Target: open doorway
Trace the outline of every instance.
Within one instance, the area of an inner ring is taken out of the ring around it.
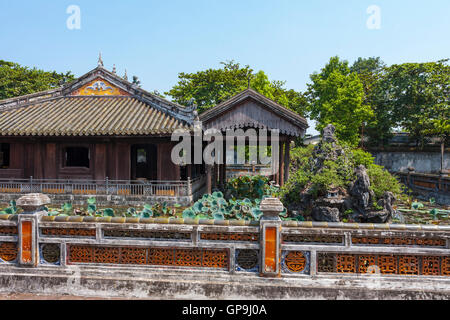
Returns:
[[[144,144],[142,145],[133,145],[131,149],[131,174],[132,180],[139,180],[143,179],[150,180],[157,180],[157,147],[152,144]]]

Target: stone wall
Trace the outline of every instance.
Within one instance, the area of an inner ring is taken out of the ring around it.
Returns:
[[[415,172],[424,173],[431,173],[438,174],[440,170],[441,156],[439,152],[413,152],[403,151],[399,152],[391,151],[373,151],[371,152],[375,157],[376,164],[384,166],[388,170],[392,172],[407,172],[408,167],[412,167],[415,168]],[[450,170],[450,153],[448,152],[444,154],[444,169]]]

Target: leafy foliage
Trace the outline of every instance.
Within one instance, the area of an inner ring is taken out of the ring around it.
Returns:
[[[261,199],[265,195],[276,196],[278,190],[275,186],[270,183],[268,178],[263,176],[241,176],[228,180],[226,188],[230,193],[231,197],[240,199],[244,198],[257,199]]]
[[[222,193],[223,192],[214,192],[212,195],[206,194],[191,207],[184,210],[182,217],[184,218],[197,219],[204,219],[227,220],[236,219],[249,221],[258,220],[262,217],[262,212],[260,209],[260,204],[263,199],[269,195],[264,195],[261,199],[257,198],[252,200],[248,198],[240,199],[231,198],[227,201]],[[280,217],[285,220],[287,219],[287,211],[286,208],[280,213]],[[302,220],[303,216],[299,216],[295,219]]]
[[[284,106],[300,114],[303,114],[305,102],[305,97],[300,93],[293,90],[284,89],[285,81],[270,81],[267,75],[262,71],[255,73],[248,65],[243,66],[233,61],[229,61],[220,63],[224,68],[214,69],[209,69],[192,73],[179,73],[179,82],[169,91],[164,93],[173,98],[174,101],[183,105],[189,105],[194,102],[197,104],[200,113],[224,101],[241,92],[249,87]]]
[[[369,145],[386,145],[392,136],[392,128],[395,127],[395,122],[390,111],[389,105],[386,102],[386,84],[382,80],[386,72],[386,64],[378,57],[371,57],[367,58],[358,58],[349,69],[357,74],[363,86],[364,92],[364,103],[370,106],[374,113],[374,117],[369,121],[364,121],[362,124],[361,133],[365,136],[369,137]]]
[[[333,124],[336,129],[336,135],[340,140],[356,146],[360,139],[360,129],[363,123],[367,121],[372,121],[374,113],[370,105],[367,104],[364,98],[364,88],[362,83],[356,72],[352,72],[349,67],[347,61],[342,61],[337,57],[333,57],[320,73],[313,73],[311,76],[312,83],[308,85],[307,95],[309,104],[308,109],[311,118],[317,121],[316,129],[320,131],[329,124]]]
[[[29,94],[54,88],[66,83],[71,82],[74,78],[70,71],[65,73],[49,72],[33,68],[32,69],[20,65],[16,63],[2,60],[0,60],[0,100]]]
[[[18,209],[16,205],[16,201],[15,200],[11,200],[9,203],[9,206],[1,211],[0,210],[0,215],[9,214],[7,215],[12,215],[17,213],[18,211]]]
[[[386,191],[389,191],[398,196],[401,196],[403,192],[403,188],[397,179],[381,166],[374,164],[370,164],[367,169],[367,172],[370,178],[371,188],[374,192],[377,199],[381,198]]]
[[[393,65],[387,68],[385,77],[381,80],[385,83],[386,91],[387,101],[392,111],[392,117],[396,120],[397,124],[410,133],[412,137],[418,139],[418,141],[423,142],[425,136],[434,135],[444,137],[450,135],[450,66],[447,59],[442,61],[423,63],[406,63],[399,65]]]

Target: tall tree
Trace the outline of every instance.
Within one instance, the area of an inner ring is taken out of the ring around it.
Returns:
[[[243,66],[233,61],[227,62],[221,62],[222,68],[216,69],[209,69],[192,73],[180,73],[178,83],[169,91],[164,94],[171,96],[174,101],[183,105],[187,105],[194,101],[197,105],[200,113],[228,99],[249,87],[282,105],[291,109],[301,114],[303,114],[305,104],[303,95],[295,90],[288,90],[284,88],[285,81],[270,81],[267,75],[263,71],[255,72],[248,65]]]
[[[308,96],[310,117],[317,121],[316,129],[321,131],[327,124],[333,124],[336,128],[336,134],[339,139],[356,147],[360,139],[360,130],[362,123],[373,119],[373,111],[369,105],[364,102],[365,97],[363,85],[356,72],[351,72],[347,61],[342,61],[337,57],[333,57],[319,73],[314,73],[310,76],[313,83],[308,84]]]
[[[447,138],[450,134],[449,128],[450,110],[450,69],[449,60],[440,60],[442,61],[423,63],[407,63],[399,65],[393,65],[389,67],[383,80],[387,91],[387,99],[392,109],[392,117],[397,121],[398,125],[410,133],[411,138],[416,139],[418,144],[423,145],[425,137],[435,135]]]
[[[364,91],[364,103],[370,106],[374,113],[374,117],[369,121],[364,121],[361,128],[362,136],[367,137],[370,145],[386,145],[392,136],[392,128],[395,127],[395,119],[392,118],[392,111],[386,100],[386,83],[382,81],[386,68],[385,63],[378,57],[361,58],[360,56],[353,64],[350,69],[352,72],[356,72],[362,83]]]
[[[33,93],[46,90],[57,87],[63,84],[74,80],[74,76],[70,71],[65,73],[58,73],[54,71],[49,72],[34,68],[30,68],[22,66],[16,63],[2,60],[0,60],[0,99],[5,99],[9,98]]]

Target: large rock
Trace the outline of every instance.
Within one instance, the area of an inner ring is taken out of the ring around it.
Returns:
[[[366,169],[363,165],[359,165],[355,172],[356,174],[356,179],[350,187],[350,193],[354,200],[354,206],[356,210],[360,213],[364,213],[368,209],[369,209],[371,205],[374,198],[373,192],[370,188],[370,180]]]
[[[378,223],[384,223],[388,222],[396,213],[396,211],[393,207],[394,204],[396,200],[396,198],[392,192],[385,192],[382,199],[379,200],[377,204],[378,206],[383,207],[383,211],[379,212],[380,218],[380,222]]]
[[[328,124],[323,130],[322,136],[323,141],[330,143],[332,143],[336,142],[335,131],[336,130],[335,128],[332,124]]]
[[[381,224],[386,223],[390,220],[388,211],[383,210],[381,211],[366,211],[364,215],[360,220],[361,223],[374,223]]]
[[[343,147],[339,143],[335,135],[336,128],[330,124],[323,129],[321,141],[315,146],[308,164],[307,170],[310,174],[315,175],[319,174],[327,169],[326,162],[339,162],[339,170],[347,175],[354,170],[355,174],[355,179],[349,183],[347,188],[342,187],[338,188],[332,185],[326,190],[321,190],[320,193],[312,193],[312,182],[305,185],[298,195],[298,201],[294,201],[294,205],[288,205],[289,211],[299,211],[307,215],[311,214],[311,218],[315,221],[340,222],[343,217],[350,221],[374,223],[383,223],[387,222],[395,215],[395,211],[392,206],[395,200],[395,198],[391,192],[387,192],[382,199],[377,202],[378,208],[374,203],[378,200],[371,188],[370,179],[365,166],[361,165],[356,168]]]
[[[322,207],[318,206],[320,207],[314,207],[312,211],[312,218],[314,221],[335,222],[339,222],[340,220],[340,212],[338,208],[326,207]]]

